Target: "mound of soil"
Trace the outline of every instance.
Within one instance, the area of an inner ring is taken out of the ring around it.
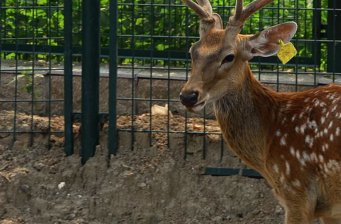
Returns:
[[[168,148],[157,145],[153,147],[146,147],[141,145],[132,150],[122,143],[118,155],[108,158],[105,146],[98,146],[96,155],[82,166],[78,154],[66,158],[63,152],[62,139],[52,141],[52,146],[48,151],[45,137],[34,136],[40,140],[35,142],[28,148],[27,143],[30,134],[20,134],[14,144],[9,144],[7,135],[0,137],[0,224],[30,223],[34,224],[59,223],[128,223],[201,224],[224,223],[267,224],[281,223],[283,218],[283,211],[277,203],[263,179],[253,179],[239,176],[221,177],[202,175],[202,167],[213,164],[211,160],[201,160],[201,153],[195,153],[186,160],[183,159],[183,148],[179,147]],[[35,117],[35,128],[45,127],[46,122],[51,123],[54,130],[62,129],[62,119],[58,118],[60,122]],[[142,129],[150,126],[149,117],[135,117],[133,122]],[[132,118],[122,117],[117,125],[122,129],[131,127]],[[205,132],[218,132],[215,121],[205,121]],[[176,125],[180,126],[184,124],[182,118],[174,115],[170,121],[171,129]],[[198,120],[187,126],[190,131],[201,131],[203,127]],[[163,127],[165,117],[155,118],[156,123]],[[17,119],[25,121],[25,115],[17,115]],[[106,136],[105,127],[101,137]],[[26,123],[17,121],[19,125]]]

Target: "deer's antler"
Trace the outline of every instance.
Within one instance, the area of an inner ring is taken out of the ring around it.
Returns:
[[[266,5],[273,1],[274,0],[257,0],[252,2],[244,8],[243,7],[243,0],[236,0],[235,13],[234,15],[230,17],[229,21],[229,25],[236,26],[242,26],[246,20],[248,18],[254,13],[262,8]]]
[[[201,22],[200,23],[200,35],[201,37],[206,34],[209,29],[215,26],[216,27],[222,28],[222,21],[219,15],[213,12],[212,7],[209,0],[195,0],[197,1],[189,0],[183,0],[187,6],[193,10],[200,18]],[[240,32],[240,29],[243,25],[247,18],[248,18],[254,13],[274,0],[256,0],[252,2],[243,9],[243,0],[236,0],[235,10],[235,14],[229,18],[229,21],[227,29],[230,31],[233,30],[233,32],[230,32],[231,37]]]
[[[213,13],[212,7],[209,1],[210,0],[198,0],[194,1],[190,0],[183,0],[189,8],[191,8],[200,18],[200,28],[199,32],[201,37],[207,34],[207,33],[210,29],[214,27],[222,29],[223,27],[222,21],[220,16],[216,13]]]
[[[192,9],[200,18],[200,19],[205,21],[206,22],[214,22],[214,19],[212,15],[213,14],[212,7],[209,1],[207,0],[197,0],[197,3],[191,0],[184,0],[184,1],[188,7]]]

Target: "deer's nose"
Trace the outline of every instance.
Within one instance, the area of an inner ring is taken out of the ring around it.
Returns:
[[[180,93],[180,97],[181,103],[187,107],[192,107],[197,103],[198,97],[198,92],[196,91],[185,91]]]

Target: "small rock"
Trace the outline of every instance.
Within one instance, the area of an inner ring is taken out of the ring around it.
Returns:
[[[66,183],[64,182],[60,182],[58,185],[58,189],[60,190],[65,187]]]
[[[139,186],[137,187],[144,188],[148,185],[145,183],[141,183],[137,185]]]
[[[217,222],[221,222],[222,221],[222,217],[221,216],[218,216],[214,217],[212,221]]]
[[[133,175],[134,173],[130,171],[124,171],[122,174],[122,176],[126,177],[129,176]]]
[[[30,193],[30,189],[31,189],[29,185],[25,184],[24,184],[20,186],[21,191],[27,194]]]
[[[174,117],[173,116],[171,112],[168,107],[168,103],[167,105],[166,103],[164,107],[159,105],[155,105],[157,104],[153,105],[151,109],[152,115],[164,115],[168,116],[168,113],[170,117]]]
[[[76,216],[76,214],[72,213],[68,215],[67,215],[66,219],[69,220],[73,220]]]
[[[38,171],[41,171],[45,165],[39,162],[37,162],[33,164],[33,168]]]
[[[277,215],[281,215],[283,212],[283,208],[281,206],[277,205],[275,209],[275,214]]]
[[[231,221],[232,219],[233,218],[229,215],[225,217],[224,220]]]
[[[21,125],[21,131],[22,131],[26,132],[31,130],[31,129],[30,125],[29,125],[25,123]]]

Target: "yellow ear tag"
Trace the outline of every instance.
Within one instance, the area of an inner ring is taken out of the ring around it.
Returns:
[[[286,44],[281,40],[279,40],[280,49],[279,50],[277,54],[278,57],[283,64],[285,64],[291,60],[297,53],[297,51],[293,44],[290,42],[286,43]]]

